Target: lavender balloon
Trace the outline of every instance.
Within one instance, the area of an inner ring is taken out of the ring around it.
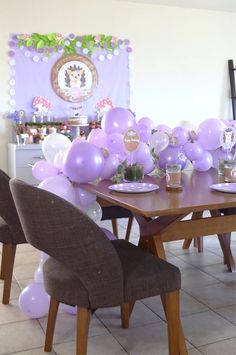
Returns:
[[[132,127],[135,123],[135,118],[131,111],[127,109],[120,107],[114,107],[116,108],[111,108],[103,117],[101,123],[101,127],[107,134],[116,133],[124,133],[128,128]]]
[[[209,170],[212,166],[213,161],[211,153],[207,151],[204,151],[201,158],[198,160],[193,162],[193,166],[195,170],[200,171],[205,171]]]
[[[94,180],[98,178],[101,174],[104,164],[104,158],[101,150],[91,143],[79,141],[80,140],[75,140],[66,156],[63,171],[64,175],[69,177],[70,181],[81,183],[86,183]]]
[[[36,162],[33,167],[32,169],[32,173],[34,177],[40,181],[44,180],[50,177],[57,176],[59,172],[59,169],[55,167],[48,161],[44,160],[39,160],[41,161]]]
[[[23,290],[20,295],[19,300],[19,306],[21,310],[24,314],[30,318],[34,319],[35,318],[40,318],[44,316],[48,313],[50,297],[49,296],[45,291],[43,283],[32,283],[23,289]]]
[[[101,229],[109,240],[116,240],[117,239],[113,233],[109,230],[105,228],[101,228]]]
[[[169,146],[169,147],[160,153],[158,162],[159,166],[162,170],[165,170],[166,166],[167,163],[180,164],[182,171],[186,166],[187,162],[187,158],[183,152],[182,148]]]
[[[41,261],[39,265],[37,268],[34,273],[34,281],[37,283],[42,283],[44,282],[43,275],[43,264]]]
[[[109,154],[109,156],[108,157],[104,159],[104,166],[101,175],[100,174],[101,179],[109,179],[114,176],[117,170],[118,166],[120,163],[118,157],[114,154]]]
[[[113,133],[107,136],[107,147],[110,153],[113,154],[119,154],[123,155],[127,152],[125,150],[124,139],[123,135],[119,133]]]
[[[59,176],[51,177],[41,182],[38,186],[40,188],[48,191],[54,193],[54,194],[59,196],[72,203],[76,202],[75,201],[75,196],[73,187],[70,181],[64,176],[58,175]]]
[[[172,133],[173,135],[173,137],[175,137],[177,141],[177,145],[181,146],[185,144],[188,140],[189,136],[189,131],[183,127],[178,126],[174,128]]]
[[[152,130],[153,129],[155,125],[153,121],[149,118],[148,117],[144,117],[142,118],[138,121],[138,125],[142,126],[146,126],[149,130]]]
[[[141,164],[145,162],[148,159],[150,159],[150,152],[149,148],[147,144],[143,142],[142,141],[139,145],[138,149],[134,152],[134,158],[133,156],[134,161]]]
[[[63,310],[71,315],[76,315],[77,313],[77,306],[72,306],[64,304],[62,304]]]
[[[90,144],[91,143],[100,148],[106,146],[106,142],[107,136],[106,132],[99,128],[95,129],[92,129],[87,138],[87,140]]]
[[[80,186],[76,184],[74,185],[75,199],[75,203],[79,205],[80,207],[84,207],[86,208],[92,204],[96,201],[96,195],[83,189],[79,187]]]
[[[41,251],[40,256],[40,262],[43,263],[49,258],[49,255],[44,252]]]
[[[151,157],[145,161],[142,165],[143,165],[143,171],[144,175],[151,173],[155,168],[153,161],[153,160]]]
[[[135,128],[137,131],[140,137],[140,141],[143,142],[149,142],[151,138],[151,132],[152,132],[150,128],[145,125],[144,125],[140,123],[141,124],[137,124],[136,128]]]
[[[194,161],[200,159],[201,155],[202,157],[203,150],[202,146],[196,141],[192,142],[188,142],[183,146],[183,150],[186,156],[190,161]]]
[[[219,148],[221,144],[220,141],[220,136],[222,131],[227,127],[221,120],[213,118],[204,121],[199,125],[198,132],[197,131],[198,137],[198,142],[200,143],[204,150],[213,150]]]

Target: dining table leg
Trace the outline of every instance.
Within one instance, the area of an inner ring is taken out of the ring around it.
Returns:
[[[226,233],[224,234],[219,234],[218,237],[219,241],[223,254],[224,258],[224,262],[227,266],[229,272],[236,272],[236,268],[230,245],[230,237],[229,239],[230,233]]]
[[[232,254],[230,243],[231,243],[231,233],[224,233],[222,234],[217,234],[218,238],[222,251],[224,259],[224,262],[227,266],[229,272],[236,272],[236,268],[233,255]],[[210,212],[212,217],[220,216],[221,214],[219,210],[211,210]]]
[[[194,241],[194,247],[197,247],[198,249],[198,253],[203,252],[203,238],[201,237],[195,237],[193,238],[185,238],[183,244],[182,248],[184,249],[188,249],[193,241]],[[191,219],[193,220],[195,219],[202,218],[203,214],[203,211],[199,211],[201,212],[193,212],[192,215]]]

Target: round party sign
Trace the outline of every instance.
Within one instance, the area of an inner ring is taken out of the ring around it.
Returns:
[[[236,143],[236,130],[232,127],[228,127],[221,132],[220,141],[222,148],[226,151],[231,151],[231,150]]]
[[[135,130],[131,128],[127,130],[124,135],[124,144],[127,151],[132,152],[136,151],[140,143],[140,137],[136,130]]]

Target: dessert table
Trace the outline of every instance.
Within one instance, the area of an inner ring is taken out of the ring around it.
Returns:
[[[140,227],[140,233],[139,246],[165,259],[164,242],[184,239],[184,240],[211,235],[217,235],[223,252],[225,262],[230,272],[235,271],[235,265],[230,246],[230,242],[229,233],[236,230],[236,216],[233,209],[229,210],[226,216],[219,211],[225,209],[236,208],[236,194],[223,192],[214,190],[210,187],[214,184],[222,182],[220,177],[214,168],[206,172],[190,171],[182,171],[182,191],[167,191],[165,178],[160,178],[153,176],[146,176],[144,182],[148,184],[154,184],[160,187],[152,191],[132,193],[126,191],[118,192],[108,188],[113,184],[111,180],[104,180],[88,184],[81,184],[81,188],[96,194],[98,198],[104,200],[112,205],[121,206],[130,210],[134,215]]]

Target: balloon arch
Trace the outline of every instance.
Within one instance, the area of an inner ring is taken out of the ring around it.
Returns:
[[[197,129],[189,122],[185,121],[173,129],[163,124],[156,125],[150,118],[146,117],[136,120],[132,112],[128,109],[117,107],[111,109],[102,117],[101,128],[94,129],[90,132],[86,141],[77,138],[72,142],[64,135],[56,133],[48,135],[43,142],[42,148],[45,159],[35,163],[31,171],[35,178],[41,181],[38,187],[49,191],[77,205],[95,221],[101,221],[102,211],[100,206],[96,201],[96,196],[80,188],[80,183],[87,183],[99,179],[111,179],[116,173],[119,165],[125,161],[129,164],[142,164],[145,174],[151,173],[155,169],[160,169],[164,171],[167,163],[179,163],[184,170],[190,160],[194,169],[203,172],[218,167],[219,159],[232,159],[236,149],[236,135],[235,122],[211,118],[204,120]],[[32,318],[37,318],[45,315],[48,309],[49,297],[44,290],[42,274],[42,266],[47,256],[42,252],[40,263],[35,272],[35,281],[24,289],[20,296],[19,302],[22,312]],[[129,129],[136,133],[138,140],[135,151],[128,150],[124,137]],[[110,231],[103,229],[106,235],[110,240],[114,237]],[[75,313],[73,307],[66,306],[65,310],[71,313]]]

